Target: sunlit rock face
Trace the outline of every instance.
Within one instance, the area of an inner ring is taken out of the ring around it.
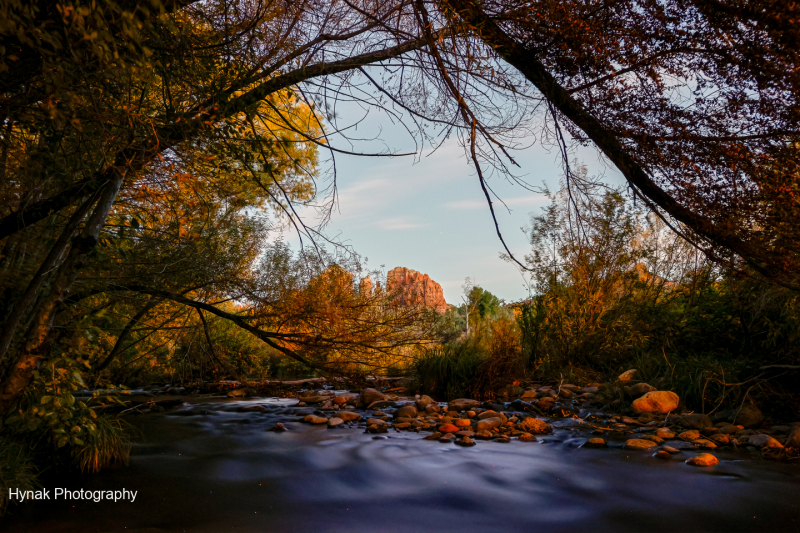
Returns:
[[[422,305],[434,308],[441,313],[447,311],[448,305],[444,298],[441,285],[433,280],[426,274],[403,267],[397,267],[388,272],[386,284],[387,291],[396,293],[399,303],[406,305]]]

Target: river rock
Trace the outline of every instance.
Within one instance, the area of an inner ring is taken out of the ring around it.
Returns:
[[[641,397],[634,400],[632,406],[634,412],[639,413],[643,413],[666,414],[674,410],[678,407],[680,401],[678,395],[670,391],[649,391]]]
[[[335,417],[335,416],[328,419],[327,424],[329,428],[331,428],[344,424],[344,420],[338,417]]]
[[[469,447],[470,446],[474,446],[477,444],[468,436],[463,436],[461,439],[456,441],[456,444]]]
[[[673,432],[668,428],[660,428],[656,430],[656,435],[661,438],[667,440],[671,439],[675,437],[675,433]]]
[[[304,417],[303,421],[308,423],[315,424],[326,424],[329,420],[325,417],[318,416],[316,415],[310,414],[305,417]]]
[[[370,433],[384,433],[388,432],[388,424],[381,419],[372,418],[367,420],[367,427],[366,431]]]
[[[604,448],[608,446],[605,440],[601,438],[589,438],[583,445],[583,447],[592,448]]]
[[[749,437],[748,444],[760,448],[782,448],[784,447],[779,441],[772,437],[768,435],[762,434],[756,434]]]
[[[682,415],[680,423],[684,426],[690,429],[700,430],[713,427],[712,419],[708,415],[696,413],[694,414]]]
[[[700,439],[701,435],[699,431],[695,430],[688,430],[678,434],[678,438],[685,441],[693,441],[697,439]]]
[[[282,432],[287,430],[287,429],[283,423],[279,422],[280,423],[276,423],[273,427],[269,429],[269,431],[278,432]]]
[[[461,430],[459,427],[455,425],[450,423],[446,423],[439,427],[438,430],[443,433],[455,433]]]
[[[448,403],[448,410],[458,411],[456,412],[464,411],[475,408],[480,406],[480,402],[476,400],[462,398],[454,400]]]
[[[360,403],[368,406],[376,402],[386,400],[385,395],[377,391],[373,388],[365,388],[361,394],[360,399]]]
[[[719,428],[719,433],[723,434],[730,435],[737,433],[743,428],[732,424],[728,424]]]
[[[422,395],[419,399],[417,399],[415,403],[418,410],[421,411],[425,411],[428,406],[436,402],[430,397],[426,395]]]
[[[334,416],[339,418],[346,422],[350,422],[359,420],[363,417],[359,414],[351,411],[337,411]]]
[[[438,440],[442,435],[443,434],[439,432],[435,432],[431,434],[425,437],[424,436],[424,440]]]
[[[708,453],[701,453],[688,459],[686,463],[693,466],[711,466],[719,464],[719,460],[713,455]]]
[[[692,441],[692,442],[696,447],[700,448],[713,449],[717,447],[717,445],[713,442],[707,439],[697,439]]]
[[[485,430],[480,430],[475,433],[475,438],[483,440],[489,440],[493,438],[493,434],[489,431]]]
[[[656,452],[655,457],[662,459],[669,459],[671,458],[671,454],[667,451],[663,450],[660,450]]]
[[[793,426],[790,430],[787,437],[785,444],[786,447],[795,448],[800,448],[800,426]]]
[[[647,450],[657,446],[656,443],[649,440],[639,439],[630,439],[625,442],[624,447],[625,449],[638,450]]]
[[[519,440],[523,442],[534,442],[537,440],[535,436],[536,435],[534,435],[530,433],[523,433],[519,436]]]
[[[536,399],[539,395],[533,390],[525,390],[521,398],[524,401],[528,401]]]
[[[464,437],[474,437],[476,433],[470,430],[462,430],[455,433],[457,436]]]
[[[439,413],[441,410],[441,406],[437,403],[434,402],[425,407],[425,412],[426,414],[430,414]]]
[[[551,432],[552,428],[542,420],[532,417],[528,417],[517,425],[518,429],[525,432],[535,434],[542,434]]]
[[[618,376],[617,380],[622,382],[631,381],[633,380],[635,375],[638,371],[635,369],[631,369],[624,372]]]
[[[483,412],[478,415],[478,420],[482,420],[490,418],[499,418],[503,420],[503,423],[507,422],[508,420],[505,414],[490,410],[488,410]]]
[[[500,418],[487,418],[478,422],[476,427],[478,432],[483,431],[487,431],[499,427],[504,424],[504,420]]]
[[[628,386],[624,387],[624,390],[627,395],[636,398],[640,397],[645,394],[651,391],[655,391],[656,388],[646,383],[642,382],[632,386]]]
[[[443,443],[448,443],[452,442],[455,438],[455,435],[451,433],[444,433],[438,440]]]
[[[724,446],[731,444],[731,439],[730,435],[718,433],[710,436],[709,439],[719,445]]]
[[[661,448],[661,449],[671,454],[676,454],[681,453],[681,450],[671,446],[666,445]]]
[[[595,394],[599,391],[599,387],[595,386],[588,386],[581,389],[580,392],[586,394]]]
[[[404,405],[398,409],[395,413],[395,417],[407,417],[412,418],[416,417],[418,413],[418,408],[414,405]]]
[[[459,419],[455,421],[455,425],[461,428],[468,427],[472,426],[471,425],[471,421],[467,419]]]
[[[764,415],[755,405],[749,404],[745,404],[735,413],[733,420],[733,424],[737,425],[741,425],[747,428],[751,428],[759,426],[764,419]]]

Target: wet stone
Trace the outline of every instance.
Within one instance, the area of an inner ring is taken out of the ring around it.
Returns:
[[[605,440],[601,438],[590,438],[585,442],[583,446],[589,448],[604,448],[608,446]]]
[[[713,455],[708,453],[702,453],[688,459],[686,463],[693,466],[711,466],[719,464],[719,460]]]
[[[647,450],[657,446],[656,443],[649,440],[639,439],[630,439],[625,442],[624,447],[625,449],[636,450]]]

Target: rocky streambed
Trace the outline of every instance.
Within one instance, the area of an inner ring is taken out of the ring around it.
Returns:
[[[8,532],[121,532],[322,531],[341,532],[376,531],[800,531],[799,468],[763,459],[757,446],[713,441],[726,434],[731,440],[767,434],[691,415],[670,418],[649,413],[630,418],[580,406],[580,402],[557,394],[550,411],[525,400],[494,404],[465,399],[444,404],[426,397],[406,398],[367,389],[359,394],[321,390],[301,392],[300,398],[170,397],[171,408],[130,418],[141,432],[128,467],[117,467],[92,476],[49,477],[44,483],[76,490],[138,490],[136,502],[37,502],[15,506],[1,527]],[[544,387],[536,395],[553,397]]]

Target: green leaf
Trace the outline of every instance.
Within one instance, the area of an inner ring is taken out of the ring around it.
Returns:
[[[69,439],[65,435],[58,440],[57,445],[58,448],[61,448],[67,444]]]

